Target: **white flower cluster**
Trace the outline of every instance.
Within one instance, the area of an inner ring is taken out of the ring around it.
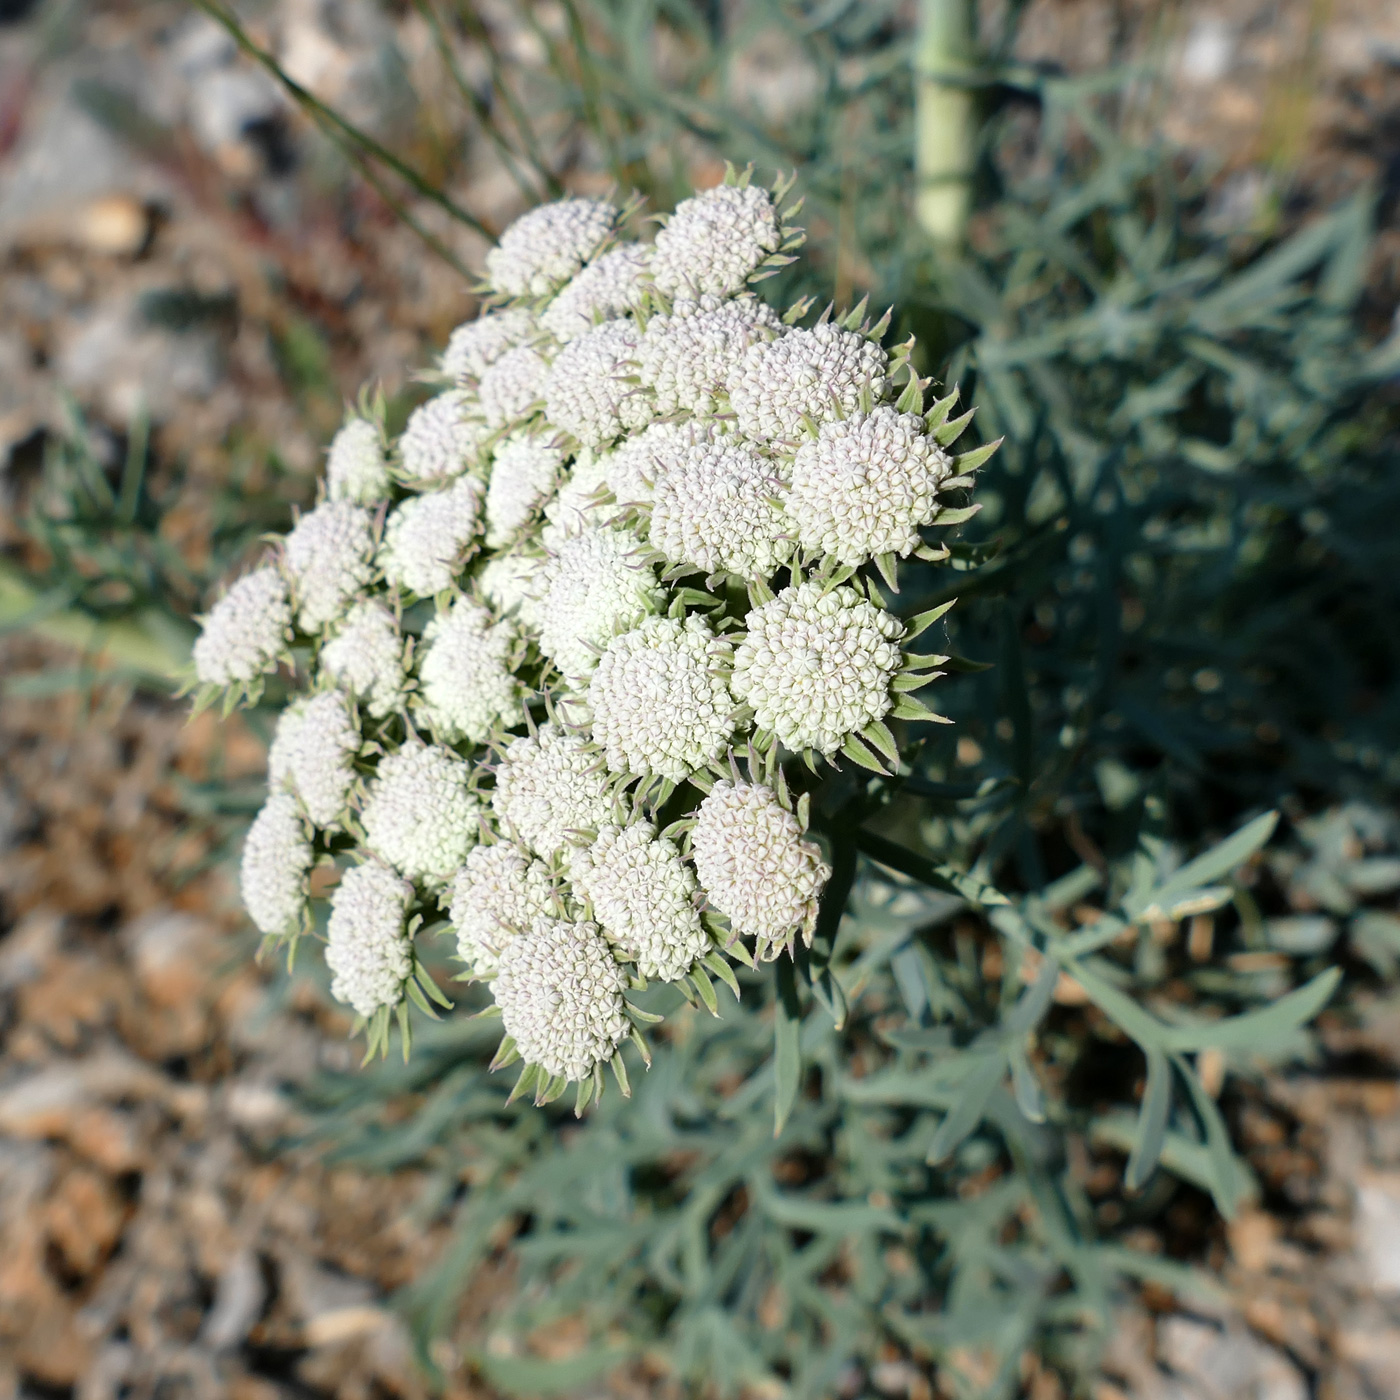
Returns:
[[[275,789],[286,789],[298,795],[309,819],[320,828],[338,828],[345,814],[354,777],[353,763],[363,739],[345,695],[338,691],[328,691],[293,703],[280,717],[269,755],[269,783]]]
[[[691,564],[708,574],[725,571],[747,579],[770,577],[793,550],[790,528],[780,497],[783,487],[775,465],[750,445],[723,437],[688,448],[655,485],[651,522],[652,543],[674,564]]]
[[[535,331],[534,318],[526,308],[509,308],[484,314],[456,328],[451,335],[439,363],[441,375],[451,383],[462,385],[464,381],[478,381],[489,366],[502,357],[508,351],[531,337]]]
[[[473,477],[462,477],[447,488],[408,497],[391,512],[385,526],[383,544],[379,561],[387,580],[410,593],[428,596],[450,589],[467,558],[474,552],[481,516],[481,486]]]
[[[368,789],[360,818],[366,848],[406,877],[439,887],[449,882],[478,838],[478,802],[469,787],[470,771],[468,764],[445,747],[420,744],[409,744],[383,758]]]
[[[540,647],[565,676],[580,677],[590,674],[602,650],[614,635],[637,624],[662,598],[655,584],[654,570],[645,563],[643,542],[625,530],[608,526],[590,529],[561,541],[541,573]]]
[[[528,846],[548,858],[564,850],[573,834],[596,827],[611,819],[614,804],[601,757],[581,738],[547,724],[536,733],[512,741],[497,771],[492,803],[496,817]]]
[[[335,436],[329,448],[326,473],[327,495],[330,500],[369,505],[383,499],[389,490],[390,479],[382,432],[377,424],[364,417],[351,417]]]
[[[527,434],[504,439],[495,450],[485,504],[486,546],[496,549],[506,544],[530,522],[535,512],[550,496],[564,463],[565,454],[559,446],[548,440]]]
[[[888,387],[886,353],[875,341],[827,322],[808,330],[794,330],[774,341],[761,340],[751,345],[732,368],[727,380],[729,400],[740,431],[757,442],[794,444],[802,438],[804,427],[848,416],[879,401]]]
[[[593,739],[603,750],[611,772],[656,775],[679,782],[719,758],[735,726],[735,705],[726,682],[733,649],[729,641],[715,636],[702,616],[692,615],[683,623],[671,617],[652,617],[612,640],[589,684],[588,697],[593,716]]]
[[[204,620],[203,629],[192,650],[197,680],[202,684],[220,688],[250,685],[264,672],[273,669],[287,652],[292,613],[287,580],[274,568],[262,567],[235,582]]]
[[[423,650],[420,665],[420,711],[436,735],[453,742],[482,743],[498,723],[517,709],[521,689],[509,665],[514,639],[510,624],[496,621],[489,610],[461,596],[429,623],[423,634]]]
[[[485,369],[481,376],[477,391],[478,411],[489,429],[498,430],[526,416],[532,405],[541,398],[548,365],[536,349],[529,345],[520,345],[505,352]]]
[[[405,921],[413,888],[391,870],[371,862],[348,870],[333,895],[327,933],[326,963],[333,975],[331,993],[366,1019],[398,1003],[412,967],[412,952]]]
[[[600,321],[623,315],[641,303],[645,291],[644,276],[649,262],[649,250],[640,244],[624,244],[604,254],[583,268],[559,293],[540,315],[540,326],[562,343],[589,332]]]
[[[751,185],[726,185],[681,202],[657,237],[653,266],[654,281],[661,291],[677,297],[708,293],[728,296],[744,289],[751,276],[783,246],[784,236],[780,215],[767,191]]]
[[[373,548],[370,511],[345,501],[328,500],[300,520],[286,539],[284,549],[285,568],[292,581],[300,627],[311,633],[342,616],[346,603],[364,587],[370,578],[370,558]]]
[[[486,255],[486,269],[495,290],[508,296],[544,295],[574,275],[611,235],[618,212],[606,202],[583,199],[568,199],[536,208],[518,219],[502,236],[499,245]]]
[[[553,906],[551,878],[547,867],[512,843],[506,841],[474,847],[454,880],[449,917],[456,930],[459,956],[475,976],[494,977],[502,950],[512,938],[531,927],[535,919],[549,915]]]
[[[668,415],[683,411],[700,415],[714,413],[732,371],[750,345],[773,339],[782,332],[782,322],[767,304],[748,296],[732,300],[706,296],[695,302],[678,302],[671,313],[657,315],[648,322],[638,354],[638,370],[642,383],[652,390],[658,415]]]
[[[493,990],[505,1030],[520,1056],[543,1071],[566,1081],[581,1081],[610,1059],[630,1028],[623,995],[625,976],[595,924],[539,917],[524,935],[511,940],[502,954]]]
[[[396,617],[383,603],[366,599],[354,603],[345,614],[331,639],[321,649],[320,664],[326,674],[357,697],[373,718],[382,719],[397,708],[402,698],[405,671],[404,642]]]
[[[623,828],[611,825],[601,828],[592,844],[581,851],[572,868],[573,884],[589,903],[608,937],[645,977],[674,982],[684,977],[709,946],[709,937],[702,926],[697,905],[697,882],[694,874],[684,863],[674,842],[658,836],[653,825],[642,820]]]
[[[804,302],[779,315],[753,292],[801,243],[782,196],[739,179],[684,201],[650,244],[615,241],[631,214],[594,199],[567,199],[526,214],[488,256],[484,313],[453,333],[438,365],[440,390],[413,411],[395,442],[384,430],[385,404],[363,397],[330,447],[325,496],[270,557],[212,608],[194,652],[200,703],[260,696],[265,673],[285,665],[296,682],[269,755],[270,798],[249,832],[242,868],[244,896],[257,927],[276,938],[310,931],[314,866],[341,866],[328,928],[333,993],[365,1018],[372,1050],[385,1048],[390,1017],[447,997],[423,964],[420,929],[450,928],[466,972],[488,984],[506,1030],[498,1063],[523,1062],[518,1089],[545,1103],[576,1081],[580,1108],[601,1090],[604,1064],[626,1085],[621,1043],[642,1040],[629,992],[654,979],[715,1010],[715,977],[738,989],[728,959],[772,958],[812,935],[829,868],[807,828],[808,809],[822,810],[826,764],[895,772],[905,723],[937,717],[914,697],[941,660],[906,649],[935,614],[906,623],[891,609],[899,559],[945,557],[928,531],[966,517],[946,496],[971,485],[970,466],[949,454],[951,396],[929,407],[906,345],[888,350],[862,310],[808,319]]]
[[[398,445],[402,475],[409,481],[442,481],[459,475],[473,465],[479,447],[486,433],[484,425],[468,416],[469,399],[463,391],[450,390],[421,404],[410,416]]]
[[[815,439],[801,443],[794,455],[787,508],[803,547],[835,557],[841,564],[856,566],[884,553],[907,557],[921,542],[918,531],[935,517],[938,487],[953,474],[951,457],[925,432],[922,418],[882,405],[869,412],[823,424]]]
[[[701,804],[690,839],[698,877],[712,906],[725,915],[735,933],[756,939],[761,953],[773,954],[790,943],[798,930],[809,937],[815,924],[820,893],[831,873],[815,844],[803,837],[798,819],[781,805],[775,793],[765,786],[725,780],[716,784]]]
[[[774,733],[784,746],[794,750],[813,749],[829,756],[852,734],[883,718],[894,705],[890,686],[903,661],[897,642],[904,632],[903,623],[848,586],[829,588],[814,580],[786,590],[749,614],[748,631],[735,656],[732,683],[735,694],[752,705],[757,725]]]
[[[597,448],[617,437],[624,430],[643,428],[653,416],[653,407],[635,383],[632,371],[640,341],[640,332],[632,319],[620,318],[605,323],[563,346],[554,360],[544,387],[548,420],[574,436],[584,446]]]
[[[240,888],[244,903],[256,927],[267,936],[278,937],[293,935],[301,925],[307,902],[307,874],[313,862],[313,852],[295,796],[287,792],[274,792],[257,816],[247,834],[240,869]]]

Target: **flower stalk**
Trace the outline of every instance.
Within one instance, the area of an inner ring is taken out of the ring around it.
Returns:
[[[916,103],[915,124],[916,218],[935,245],[954,249],[963,241],[970,204],[971,180],[975,163],[976,127],[975,96],[969,81],[976,69],[972,0],[922,0],[915,56]]]

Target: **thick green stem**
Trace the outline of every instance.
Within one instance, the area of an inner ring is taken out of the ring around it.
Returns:
[[[952,247],[962,242],[970,201],[970,185],[975,159],[976,128],[973,91],[965,82],[976,71],[972,0],[921,0],[919,33],[915,56],[916,98],[916,217],[934,243]]]

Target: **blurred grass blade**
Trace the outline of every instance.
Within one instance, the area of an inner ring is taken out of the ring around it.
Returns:
[[[464,75],[432,0],[413,0],[414,6],[430,29],[436,49],[443,64],[459,94],[472,110],[479,127],[496,150],[512,179],[528,201],[533,204],[538,201],[539,189],[525,178],[518,165],[518,155],[506,139],[489,107]],[[557,192],[557,184],[548,170],[535,165],[535,176],[552,192]]]
[[[968,1071],[955,1104],[935,1132],[927,1153],[927,1162],[933,1166],[947,1160],[961,1143],[975,1130],[983,1118],[989,1099],[1000,1083],[1006,1071],[1006,1057],[1002,1050],[983,1054]]]
[[[1188,1086],[1195,1109],[1205,1131],[1207,1156],[1211,1176],[1210,1189],[1217,1208],[1227,1220],[1234,1218],[1242,1191],[1242,1183],[1226,1125],[1215,1102],[1205,1091],[1195,1073],[1180,1055],[1174,1054],[1171,1058],[1173,1064]]]
[[[800,1040],[802,1017],[793,961],[787,957],[780,957],[776,965],[776,985],[774,1035],[774,1071],[775,1079],[774,1138],[780,1135],[796,1103],[801,1081],[801,1061]]]
[[[1232,872],[1254,855],[1270,838],[1277,825],[1278,812],[1268,812],[1248,823],[1209,851],[1187,863],[1146,895],[1125,901],[1124,908],[1135,918],[1151,917],[1154,909],[1164,909],[1185,894],[1208,886]]]
[[[1341,968],[1327,969],[1271,1005],[1237,1016],[1218,1021],[1166,1029],[1163,1038],[1166,1048],[1177,1053],[1206,1049],[1239,1050],[1262,1050],[1287,1038],[1316,1017],[1332,998],[1342,978]]]
[[[396,213],[417,235],[464,276],[471,276],[452,252],[393,198],[367,162],[379,161],[419,195],[490,242],[494,242],[495,233],[368,134],[359,129],[291,78],[273,55],[256,43],[233,15],[216,0],[192,0],[195,5],[226,30],[241,50],[272,75],[301,109],[342,149]]]
[[[1126,1188],[1132,1193],[1141,1190],[1157,1165],[1166,1135],[1171,1104],[1171,1067],[1165,1053],[1156,1047],[1146,1049],[1147,1077],[1142,1106],[1124,1179]]]

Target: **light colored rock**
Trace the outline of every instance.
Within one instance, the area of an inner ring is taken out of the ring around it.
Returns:
[[[1400,1291],[1400,1172],[1370,1172],[1360,1173],[1356,1180],[1355,1230],[1358,1254],[1366,1284],[1377,1293],[1393,1294]]]
[[[1359,1372],[1370,1394],[1377,1396],[1400,1396],[1400,1329],[1386,1325],[1385,1319],[1375,1316],[1367,1308],[1366,1315],[1356,1315],[1348,1318],[1348,1324],[1334,1339],[1337,1352]]]
[[[117,256],[130,256],[140,251],[147,239],[150,219],[146,207],[132,195],[121,192],[102,196],[87,205],[76,222],[74,231],[79,241],[92,251]]]
[[[121,934],[131,954],[142,989],[151,1000],[162,1006],[180,1006],[196,1002],[208,991],[210,965],[216,950],[216,933],[207,923],[187,913],[165,909],[154,911],[125,928]]]
[[[1308,1388],[1303,1376],[1286,1356],[1263,1343],[1233,1317],[1220,1325],[1175,1314],[1162,1320],[1157,1328],[1159,1357],[1171,1370],[1180,1400],[1308,1400]]]
[[[60,381],[79,396],[96,402],[112,422],[130,422],[143,410],[156,420],[167,419],[181,404],[208,398],[219,381],[219,359],[214,336],[197,329],[176,334],[150,327],[141,316],[137,298],[123,295],[97,304],[85,316],[75,319],[60,340],[55,361]]]
[[[308,1344],[314,1347],[334,1345],[373,1333],[389,1321],[390,1315],[376,1300],[373,1288],[362,1279],[334,1272],[299,1254],[289,1254],[281,1260],[281,1278],[284,1297],[292,1312],[301,1319],[303,1334]]]
[[[205,1345],[216,1351],[227,1350],[242,1343],[260,1316],[266,1299],[266,1290],[258,1261],[251,1251],[245,1248],[237,1251],[231,1256],[218,1279],[213,1304],[202,1325],[200,1338]]]
[[[1217,83],[1229,73],[1235,58],[1235,40],[1227,23],[1220,16],[1206,15],[1196,20],[1189,32],[1182,49],[1179,64],[1180,75],[1187,83],[1201,85]]]
[[[0,1089],[0,1131],[19,1138],[32,1139],[69,1135],[83,1110],[97,1103],[120,1098],[164,1098],[167,1083],[162,1075],[124,1052],[106,1049],[80,1061],[58,1062],[36,1072],[19,1077]]]
[[[161,196],[167,183],[159,173],[142,165],[129,148],[74,103],[67,91],[72,76],[67,74],[30,99],[30,116],[20,139],[0,173],[0,249],[56,242],[71,242],[86,210],[104,198],[122,197],[142,205]]]
[[[6,935],[0,947],[0,990],[10,990],[40,977],[49,961],[57,952],[66,921],[61,913],[47,906],[41,906],[27,913]]]

